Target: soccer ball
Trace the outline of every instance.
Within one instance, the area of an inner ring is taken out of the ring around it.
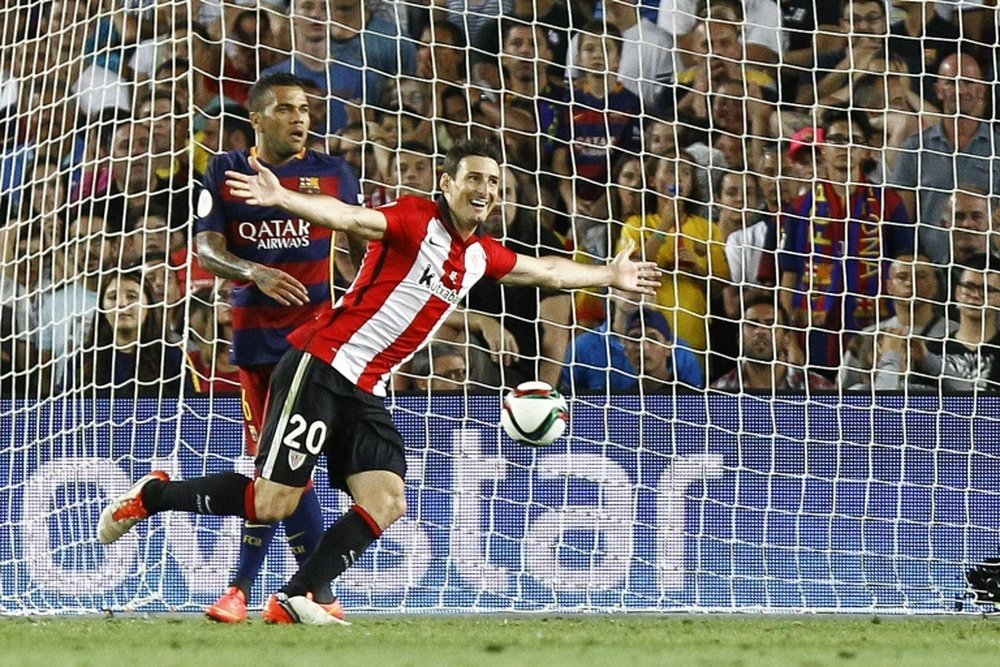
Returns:
[[[550,444],[565,432],[568,420],[568,413],[566,401],[562,395],[547,383],[539,381],[521,383],[504,397],[501,412],[501,424],[505,432],[514,440],[529,446],[544,446]]]

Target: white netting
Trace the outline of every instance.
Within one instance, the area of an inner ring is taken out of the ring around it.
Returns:
[[[993,262],[1000,170],[995,132],[996,10],[971,2],[663,0],[657,3],[494,0],[424,4],[399,0],[212,0],[12,0],[0,16],[0,195],[3,214],[0,301],[0,486],[0,610],[20,612],[148,605],[195,610],[223,586],[235,549],[235,524],[178,517],[154,523],[149,538],[106,550],[96,546],[92,523],[103,500],[155,465],[185,476],[250,465],[241,451],[237,372],[229,358],[229,287],[194,261],[194,225],[201,177],[213,155],[255,144],[246,93],[260,75],[291,71],[307,81],[313,111],[310,147],[342,156],[357,171],[368,205],[384,204],[404,192],[433,195],[447,149],[468,135],[495,139],[505,154],[504,202],[487,230],[519,250],[601,264],[625,247],[662,267],[663,287],[647,302],[597,289],[568,293],[480,285],[434,346],[396,374],[391,404],[410,448],[412,512],[343,583],[342,596],[354,607],[386,609],[759,608],[946,610],[963,590],[962,569],[996,548],[996,392],[1000,387],[1000,274]],[[573,395],[572,437],[548,450],[529,452],[500,438],[495,417],[500,388],[538,377]],[[342,289],[357,270],[346,239],[337,239],[332,280]],[[289,569],[288,556],[272,556],[265,585],[274,585]]]

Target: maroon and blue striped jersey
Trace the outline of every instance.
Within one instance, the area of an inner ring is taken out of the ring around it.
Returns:
[[[641,133],[639,123],[641,103],[638,97],[618,83],[603,98],[595,96],[584,82],[580,82],[571,91],[568,108],[557,131],[558,141],[570,146],[576,194],[581,198],[591,201],[597,199],[605,192],[610,174],[610,167],[622,153],[638,154]]]
[[[249,174],[254,173],[247,160],[254,150],[234,151],[212,158],[204,180],[205,188],[198,201],[196,232],[213,231],[225,235],[228,250],[240,258],[285,271],[301,282],[309,293],[309,303],[302,306],[283,306],[264,293],[252,282],[234,282],[232,297],[233,329],[232,359],[235,364],[242,367],[276,363],[288,348],[287,334],[303,323],[311,321],[318,308],[331,300],[331,255],[333,231],[300,219],[279,208],[252,206],[234,195],[225,184],[225,171],[230,170]],[[295,191],[331,195],[351,205],[359,204],[360,184],[350,166],[340,158],[306,150],[286,164],[279,166],[268,165],[285,187]]]

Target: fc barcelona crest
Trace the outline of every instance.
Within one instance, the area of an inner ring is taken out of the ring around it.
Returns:
[[[306,177],[304,176],[299,178],[299,184],[298,191],[302,193],[311,194],[320,194],[321,192],[319,178],[317,177]]]

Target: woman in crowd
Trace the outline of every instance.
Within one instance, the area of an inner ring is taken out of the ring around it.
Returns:
[[[85,347],[76,386],[86,394],[101,397],[177,397],[181,390],[185,355],[181,347],[166,343],[162,311],[150,305],[156,301],[153,289],[144,281],[141,269],[110,273],[99,289],[100,305],[89,343]]]

